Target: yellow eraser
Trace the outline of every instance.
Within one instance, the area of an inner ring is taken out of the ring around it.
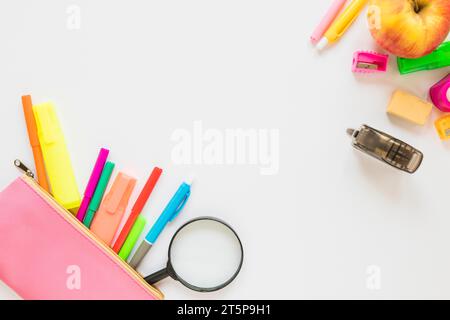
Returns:
[[[394,115],[419,125],[424,125],[426,122],[431,112],[432,108],[432,104],[417,97],[409,93],[400,90],[396,90],[393,94],[387,110],[388,114]]]
[[[81,199],[71,162],[70,156],[66,144],[62,129],[59,122],[54,105],[50,102],[32,106],[35,117],[38,135],[47,174],[51,188],[52,194],[56,201],[68,210],[73,210],[80,206]]]
[[[446,140],[450,139],[450,115],[446,115],[438,119],[435,123],[435,127],[438,133],[441,140]]]

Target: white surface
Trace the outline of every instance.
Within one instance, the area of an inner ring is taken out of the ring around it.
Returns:
[[[329,1],[260,0],[200,1],[4,1],[0,6],[0,88],[0,133],[2,148],[0,156],[0,186],[5,186],[19,175],[12,163],[15,157],[32,164],[20,102],[20,95],[31,93],[35,103],[50,99],[55,101],[71,153],[80,190],[84,189],[99,147],[111,147],[111,158],[119,168],[139,178],[138,191],[155,164],[166,169],[144,213],[152,223],[185,176],[194,173],[196,177],[192,196],[180,217],[166,229],[140,269],[148,274],[165,265],[168,243],[176,228],[194,216],[213,215],[228,221],[240,235],[245,247],[245,259],[242,272],[233,284],[224,290],[213,294],[197,294],[168,279],[159,285],[168,299],[187,298],[450,298],[450,215],[448,211],[450,146],[439,140],[431,122],[439,115],[435,110],[426,126],[418,127],[387,117],[385,110],[393,89],[402,88],[426,98],[428,88],[448,73],[448,69],[402,76],[396,71],[395,58],[390,61],[390,72],[384,75],[356,76],[351,73],[352,54],[357,49],[376,49],[362,16],[337,45],[318,54],[309,44],[310,34],[329,5]],[[201,120],[204,127],[223,131],[228,128],[279,129],[279,172],[275,175],[262,175],[256,165],[175,165],[171,159],[173,133],[181,128],[192,131],[195,120]],[[401,173],[353,150],[345,130],[366,123],[406,141],[424,152],[426,160],[414,176]],[[81,9],[81,29],[72,31],[66,27],[67,8],[74,3]],[[372,290],[367,272],[381,272],[380,290]],[[0,298],[13,297],[7,289],[0,289]]]

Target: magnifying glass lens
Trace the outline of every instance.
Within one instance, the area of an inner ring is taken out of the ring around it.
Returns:
[[[184,282],[188,285],[206,289],[221,286],[232,278],[240,268],[242,257],[242,253],[240,241],[234,232],[224,224],[214,220],[199,220],[187,225],[179,231],[173,240],[170,252],[170,261],[173,269],[177,275],[180,281]]]

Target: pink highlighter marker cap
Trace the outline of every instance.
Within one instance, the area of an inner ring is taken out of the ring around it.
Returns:
[[[109,149],[101,148],[93,170],[91,174],[90,178],[84,193],[84,196],[77,214],[77,220],[83,221],[90,202],[94,193],[98,183],[109,154]]]
[[[450,73],[437,83],[430,88],[430,96],[433,103],[440,111],[445,112],[450,112]]]

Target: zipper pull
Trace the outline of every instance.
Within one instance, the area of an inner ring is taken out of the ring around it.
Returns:
[[[19,170],[23,172],[29,177],[34,179],[35,176],[34,175],[32,171],[18,159],[17,158],[14,162],[14,164]]]

